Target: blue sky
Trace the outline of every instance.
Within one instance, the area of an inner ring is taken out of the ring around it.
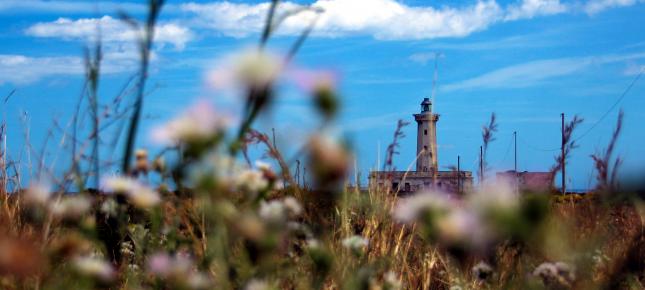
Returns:
[[[283,2],[280,12],[308,5],[324,9],[315,31],[295,60],[297,67],[334,71],[343,77],[338,84],[343,107],[337,129],[353,142],[363,176],[376,165],[378,143],[382,152],[389,143],[398,118],[413,122],[411,114],[418,112],[420,100],[431,95],[434,53],[441,52],[435,111],[442,115],[438,124],[439,166],[455,165],[458,154],[462,156],[462,168],[475,171],[482,127],[493,111],[498,115],[499,129],[496,141],[491,145],[488,159],[493,171],[511,169],[513,165],[511,141],[513,131],[518,131],[518,163],[521,170],[546,170],[552,165],[560,140],[560,112],[569,118],[577,114],[585,119],[574,138],[581,137],[569,165],[569,187],[584,188],[593,185],[592,162],[589,155],[605,148],[620,108],[625,112],[625,126],[616,152],[626,158],[621,168],[624,173],[642,173],[645,168],[645,132],[641,127],[645,112],[645,80],[639,80],[614,110],[603,116],[645,66],[645,0],[558,0],[474,1],[319,0]],[[36,152],[47,143],[47,161],[56,160],[61,134],[49,139],[45,138],[55,120],[64,125],[73,113],[82,86],[83,68],[82,63],[83,47],[93,40],[97,23],[102,27],[105,50],[104,75],[101,84],[101,97],[104,104],[113,98],[136,68],[136,55],[132,32],[119,21],[116,11],[123,10],[140,19],[145,13],[143,2],[4,0],[0,4],[0,97],[17,90],[2,108],[3,118],[7,119],[9,152],[15,157],[25,154],[24,133],[28,123],[31,144]],[[197,99],[208,98],[221,109],[235,115],[240,106],[233,95],[210,88],[205,75],[231,53],[256,44],[268,4],[263,1],[170,1],[162,12],[149,85],[151,93],[146,99],[144,132],[174,115]],[[261,119],[258,127],[266,131],[276,126],[279,146],[288,151],[296,147],[307,131],[315,127],[317,121],[306,96],[292,85],[283,83],[274,113]],[[302,13],[285,21],[269,44],[270,50],[283,53],[314,16],[310,13]],[[408,126],[396,164],[402,170],[409,165],[415,154],[415,126],[414,122]],[[151,147],[150,137],[145,132],[139,139],[141,147]],[[24,111],[29,122],[20,121]]]

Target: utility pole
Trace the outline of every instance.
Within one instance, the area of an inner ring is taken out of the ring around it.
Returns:
[[[517,131],[514,131],[514,165],[514,170],[517,174]]]
[[[484,179],[484,169],[483,152],[483,146],[480,146],[480,184],[483,185]]]
[[[461,192],[461,179],[460,162],[460,155],[458,155],[457,166],[457,192],[460,196]]]
[[[565,132],[564,117],[564,113],[561,113],[561,141],[562,171],[562,194],[565,195],[566,193],[566,170],[565,149]]]

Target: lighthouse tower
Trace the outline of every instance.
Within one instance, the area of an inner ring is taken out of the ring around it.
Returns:
[[[438,168],[436,133],[436,124],[440,115],[432,113],[432,103],[429,98],[425,98],[421,104],[421,112],[418,114],[414,114],[414,118],[418,125],[417,138],[417,154],[418,158],[416,164],[416,172],[426,172],[433,174],[437,172]]]

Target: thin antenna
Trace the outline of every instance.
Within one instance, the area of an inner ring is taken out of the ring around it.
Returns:
[[[432,102],[431,113],[434,111],[434,106],[436,106],[435,101],[436,90],[438,75],[438,59],[441,53],[435,52],[434,68],[433,79],[432,87],[431,102]]]
[[[514,134],[514,170],[517,174],[517,131],[514,131],[513,136]]]
[[[564,113],[561,113],[561,126],[562,140],[561,144],[562,168],[562,194],[565,195],[566,193],[566,163],[565,157],[566,159],[565,152],[565,132],[564,117]]]
[[[461,194],[461,178],[460,161],[460,155],[458,155],[457,166],[457,193],[460,194]]]

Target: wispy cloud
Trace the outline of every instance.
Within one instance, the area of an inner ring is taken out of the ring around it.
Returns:
[[[83,57],[71,56],[43,57],[32,57],[23,55],[11,54],[0,54],[0,85],[7,83],[11,83],[17,85],[23,85],[35,82],[47,77],[58,76],[68,76],[81,75],[85,73],[84,62]],[[136,55],[124,52],[111,52],[104,54],[101,70],[102,74],[112,74],[133,71],[137,68],[137,60]]]
[[[625,7],[634,5],[638,3],[645,3],[645,0],[591,0],[586,2],[583,6],[583,10],[588,14],[593,15],[608,9],[612,8],[621,7]]]
[[[566,13],[585,12],[591,14],[615,7],[633,5],[644,0],[592,0],[581,3],[562,3],[558,0],[524,0],[503,6],[492,0],[479,0],[467,5],[434,7],[429,5],[411,6],[395,0],[317,0],[310,5],[323,12],[318,20],[314,36],[337,37],[359,35],[368,35],[380,40],[396,40],[429,39],[445,37],[463,37],[486,29],[490,26],[498,23]],[[270,3],[248,4],[225,2],[210,3],[189,3],[180,5],[179,9],[196,15],[193,24],[217,31],[223,35],[234,37],[245,37],[261,30]],[[296,35],[316,18],[316,12],[304,11],[288,18],[283,22],[276,33],[280,35]],[[291,2],[282,2],[280,8],[281,14],[301,9],[305,6]]]
[[[580,71],[592,65],[598,65],[645,58],[645,52],[628,54],[618,55],[608,55],[589,57],[566,58],[539,60],[509,66],[492,71],[473,78],[450,84],[445,85],[441,89],[445,91],[451,91],[481,89],[516,88],[529,87],[539,84],[544,81],[558,77],[566,76]]]
[[[85,18],[74,20],[67,18],[60,18],[51,22],[43,22],[32,25],[26,30],[26,34],[34,37],[53,38],[59,38],[67,40],[77,40],[92,41],[96,39],[99,34],[99,27],[101,34],[101,40],[105,42],[132,42],[140,36],[142,31],[137,31],[130,27],[122,21],[106,15],[101,18]],[[167,23],[165,24],[159,24],[155,29],[155,42],[163,44],[171,44],[178,49],[183,49],[188,41],[193,40],[193,33],[187,28],[174,23]]]
[[[317,0],[310,6],[324,10],[317,24],[315,35],[319,36],[336,37],[350,35],[370,35],[378,39],[427,39],[441,37],[460,37],[485,29],[494,22],[503,18],[503,10],[494,0],[480,1],[464,7],[452,7],[446,6],[439,8],[428,6],[408,6],[398,1],[390,0]],[[255,33],[264,25],[264,17],[269,6],[268,3],[254,4],[238,4],[227,2],[217,2],[208,4],[191,3],[182,5],[180,9],[197,15],[197,24],[216,30],[227,36],[242,37]],[[300,13],[285,20],[279,29],[278,34],[289,35],[297,34],[316,17],[315,12],[308,11]],[[281,6],[282,12],[302,8],[301,5],[285,1]]]

